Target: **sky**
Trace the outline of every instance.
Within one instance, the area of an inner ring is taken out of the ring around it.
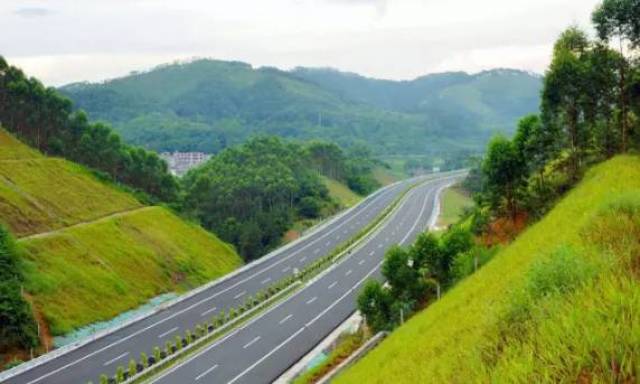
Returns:
[[[257,66],[274,66],[285,70],[298,66],[330,67],[371,77],[400,80],[414,78],[428,73],[461,70],[471,73],[493,68],[514,68],[543,73],[549,62],[553,42],[562,30],[573,24],[589,28],[590,13],[599,0],[226,0],[0,0],[0,55],[46,84],[55,86],[78,81],[100,81],[174,61],[205,57],[224,60],[239,60]]]

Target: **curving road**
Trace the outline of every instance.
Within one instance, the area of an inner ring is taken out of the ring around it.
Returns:
[[[357,294],[362,284],[369,278],[380,278],[380,269],[385,251],[394,244],[406,245],[412,242],[427,226],[434,209],[437,191],[452,182],[451,178],[429,181],[412,190],[391,217],[357,249],[319,278],[308,284],[301,290],[250,322],[154,379],[154,383],[164,384],[187,383],[270,383],[303,356],[355,311]]]
[[[37,383],[58,384],[98,382],[100,374],[113,375],[118,365],[126,366],[131,358],[138,359],[142,351],[150,355],[154,346],[161,346],[222,310],[240,305],[248,295],[252,295],[293,272],[294,267],[300,269],[317,259],[328,254],[340,244],[356,234],[393,202],[414,180],[406,180],[381,189],[367,198],[363,202],[293,243],[278,250],[227,278],[223,279],[160,311],[112,333],[96,339],[76,349],[49,359],[38,365],[6,379],[5,384],[33,384]],[[278,364],[262,364],[238,377],[235,381],[264,382],[266,377],[271,378],[290,364],[291,357],[308,348],[311,342],[319,340],[328,327],[340,323],[353,309],[353,298],[351,293],[331,307],[331,316],[322,316],[297,334],[288,328],[302,324],[304,318],[296,314],[283,322],[290,332],[287,337],[295,335],[295,343],[286,343],[275,352],[284,350],[291,351],[283,358],[280,353],[266,354],[278,343],[281,327],[274,326],[274,334],[262,332],[260,338],[244,348],[251,340],[245,342],[242,336],[253,328],[247,327],[210,350],[212,354],[224,347],[232,351],[225,360],[212,357],[211,364],[219,364],[219,369],[201,360],[194,364],[211,370],[206,381],[219,375],[231,379],[242,372],[230,368],[247,366],[258,360],[248,357],[256,354],[278,360]],[[395,231],[389,227],[379,248],[358,252],[326,276],[334,276],[337,283],[331,290],[315,285],[304,290],[273,310],[269,311],[266,316],[279,316],[280,311],[287,311],[292,302],[304,296],[308,302],[307,294],[318,296],[309,305],[307,314],[316,313],[310,310],[325,307],[336,297],[315,291],[345,292],[342,285],[346,283],[334,275],[353,263],[363,263],[349,268],[353,274],[348,281],[355,281],[363,277],[362,271],[366,271],[381,260],[384,249],[390,244],[402,240],[404,228],[418,212],[416,192],[402,208],[402,215],[397,215],[393,222],[406,223]],[[265,366],[272,366],[267,376],[255,376],[255,372],[262,372]],[[430,183],[428,187],[421,187],[420,191],[432,190],[438,183]],[[241,360],[235,362],[228,357],[243,355]],[[193,370],[187,369],[173,373],[182,375]],[[171,381],[171,375],[162,381],[178,383],[183,381]],[[238,341],[239,349],[233,347],[234,341]],[[374,252],[370,255],[359,256],[364,252]],[[273,320],[279,326],[281,318]],[[325,277],[319,281],[325,282],[330,277]],[[404,240],[412,239],[413,234]],[[407,212],[407,207],[414,208]]]

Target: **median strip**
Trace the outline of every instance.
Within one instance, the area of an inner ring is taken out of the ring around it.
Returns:
[[[288,276],[277,282],[260,292],[254,297],[248,296],[247,300],[238,308],[230,308],[227,315],[223,312],[219,316],[214,316],[210,322],[196,326],[195,331],[187,330],[184,337],[176,337],[176,343],[170,346],[168,342],[165,352],[158,347],[154,348],[154,356],[149,358],[143,353],[140,364],[131,359],[129,372],[124,372],[124,367],[118,367],[115,378],[115,383],[132,383],[149,377],[157,371],[184,359],[190,354],[195,353],[204,347],[205,341],[210,342],[218,339],[223,335],[227,335],[223,340],[237,332],[237,327],[252,317],[273,305],[284,296],[292,295],[304,280],[309,282],[328,269],[344,256],[350,254],[350,250],[375,229],[393,212],[409,191],[422,182],[418,182],[409,186],[372,222],[357,234],[334,249],[332,253],[317,260],[306,267],[295,276]],[[105,383],[113,382],[105,375],[101,375],[101,384],[105,378]],[[242,297],[247,291],[243,291],[235,297]],[[292,268],[287,266],[283,272]],[[191,342],[197,339],[197,343]]]

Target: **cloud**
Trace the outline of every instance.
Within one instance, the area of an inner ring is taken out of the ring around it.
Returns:
[[[19,8],[13,11],[15,15],[27,18],[43,17],[48,16],[54,13],[54,11],[50,9],[39,7],[25,7],[23,8]]]
[[[331,3],[337,4],[352,5],[366,5],[375,7],[376,10],[379,17],[385,16],[387,10],[388,0],[325,0]]]
[[[59,84],[82,80],[97,80],[124,74],[131,70],[148,68],[161,63],[195,56],[244,61],[257,66],[274,66],[285,69],[297,66],[329,66],[378,78],[408,79],[435,71],[457,70],[476,71],[493,67],[514,67],[542,72],[548,63],[550,47],[562,30],[572,23],[588,27],[592,8],[601,0],[482,0],[269,0],[81,0],[0,0],[7,7],[0,7],[0,25],[12,34],[0,34],[1,54],[10,62],[21,65],[31,75],[39,77],[47,84]]]

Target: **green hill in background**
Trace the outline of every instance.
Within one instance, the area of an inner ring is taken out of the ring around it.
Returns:
[[[337,379],[335,383],[418,383],[431,382],[454,383],[621,382],[637,382],[639,375],[640,335],[637,315],[640,311],[640,286],[638,282],[640,243],[640,158],[636,156],[618,156],[591,169],[580,183],[543,219],[529,228],[481,269],[454,287],[439,301],[435,302],[395,331],[375,349]]]
[[[24,145],[4,131],[0,129],[0,220],[18,237],[26,263],[25,290],[29,295],[36,311],[42,315],[54,335],[60,335],[87,324],[111,318],[124,311],[134,308],[161,293],[187,290],[230,272],[241,265],[241,259],[231,247],[212,234],[195,225],[184,221],[163,207],[145,207],[130,195],[98,179],[83,167],[62,159],[46,157]]]
[[[494,132],[512,133],[518,116],[537,111],[541,81],[539,76],[516,70],[492,70],[473,75],[457,72],[428,75],[411,81],[393,81],[372,79],[328,69],[297,69],[289,72],[270,68],[256,69],[245,63],[208,60],[198,60],[189,63],[164,65],[143,73],[138,73],[97,84],[79,83],[64,86],[60,90],[74,101],[76,107],[86,110],[92,118],[111,122],[127,141],[160,151],[171,150],[216,152],[225,147],[242,142],[248,137],[257,133],[268,133],[290,138],[306,139],[321,138],[346,146],[364,142],[378,154],[423,154],[436,156],[453,151],[479,151]]]

